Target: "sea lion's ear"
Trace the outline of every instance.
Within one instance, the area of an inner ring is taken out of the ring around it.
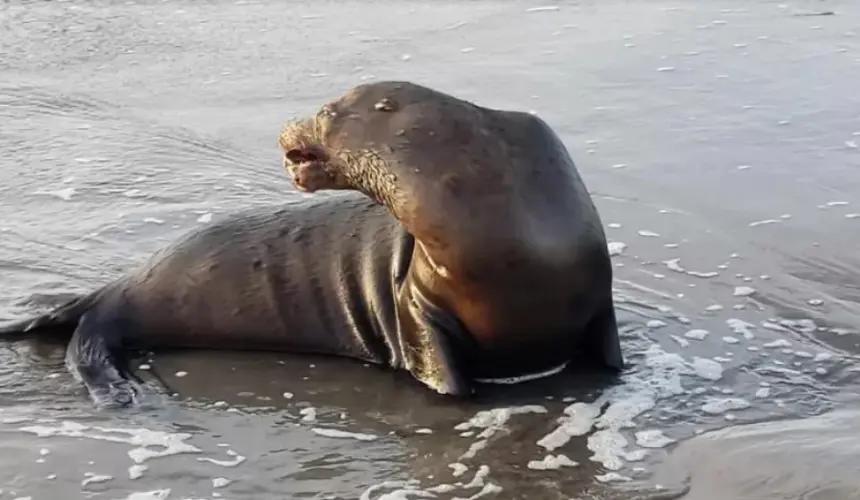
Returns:
[[[398,111],[400,107],[396,100],[387,97],[383,97],[374,104],[374,109],[377,111],[389,112],[393,112]]]

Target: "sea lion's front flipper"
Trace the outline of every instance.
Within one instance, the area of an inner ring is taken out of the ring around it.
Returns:
[[[122,347],[122,337],[118,322],[99,316],[97,311],[91,311],[83,315],[72,337],[67,349],[65,362],[71,373],[84,384],[96,405],[102,408],[116,408],[134,406],[138,400],[139,390],[135,382],[129,379]]]
[[[622,371],[624,367],[624,361],[620,343],[615,309],[611,300],[608,305],[595,315],[586,327],[585,333],[587,341],[585,354],[596,362],[616,371]]]
[[[474,391],[468,380],[463,374],[454,340],[465,338],[462,327],[456,319],[433,303],[412,283],[411,279],[407,279],[400,291],[397,307],[400,331],[399,340],[404,366],[413,376],[424,384],[440,393],[460,397],[469,395]]]

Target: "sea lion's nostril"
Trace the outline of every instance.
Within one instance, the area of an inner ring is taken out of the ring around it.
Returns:
[[[286,156],[287,160],[294,164],[298,164],[308,162],[314,162],[320,160],[320,156],[317,152],[313,151],[303,148],[299,149],[292,149],[286,152]]]

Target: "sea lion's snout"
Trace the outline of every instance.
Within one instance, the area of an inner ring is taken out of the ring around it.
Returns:
[[[301,191],[312,192],[323,189],[337,188],[338,176],[330,164],[331,156],[325,147],[319,142],[315,121],[307,119],[303,120],[297,120],[287,124],[282,131],[279,141],[283,154],[283,166],[292,179],[294,186]]]
[[[328,167],[329,155],[322,147],[315,145],[299,146],[286,150],[284,157],[284,166],[290,175],[296,188],[305,192],[313,192],[321,189],[332,188],[336,183],[336,174]]]
[[[328,154],[322,147],[315,145],[311,145],[309,146],[300,146],[291,148],[285,152],[285,157],[291,165],[296,165],[319,162],[328,162]]]

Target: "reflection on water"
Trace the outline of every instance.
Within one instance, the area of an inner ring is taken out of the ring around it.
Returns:
[[[704,434],[680,445],[667,462],[659,467],[655,477],[668,489],[687,490],[683,500],[713,500],[749,498],[783,500],[803,499],[814,500],[842,500],[860,497],[860,479],[857,475],[857,459],[860,455],[860,442],[856,430],[857,422],[860,415],[856,409],[845,409],[802,420],[787,420],[732,427]]]
[[[860,219],[860,96],[852,90],[860,72],[860,10],[848,2],[817,2],[836,16],[809,16],[810,2],[745,4],[648,2],[561,3],[537,7],[518,2],[297,2],[179,2],[22,2],[0,6],[0,214],[0,321],[11,320],[98,286],[134,266],[190,229],[249,206],[278,203],[296,196],[280,169],[276,138],[281,125],[362,81],[377,78],[407,78],[487,105],[537,111],[564,137],[604,216],[616,265],[616,294],[629,370],[614,384],[573,373],[517,386],[487,387],[475,401],[455,401],[427,393],[407,376],[351,361],[242,353],[157,353],[142,361],[154,385],[145,406],[135,411],[97,412],[62,366],[62,346],[27,341],[0,348],[0,434],[0,497],[67,498],[548,498],[631,496],[630,489],[666,497],[689,485],[691,498],[755,497],[852,498],[860,493],[847,464],[856,456],[856,404],[833,401],[857,390],[860,262],[856,256]],[[826,416],[742,428],[734,424],[820,414]],[[683,475],[663,480],[666,469]]]

